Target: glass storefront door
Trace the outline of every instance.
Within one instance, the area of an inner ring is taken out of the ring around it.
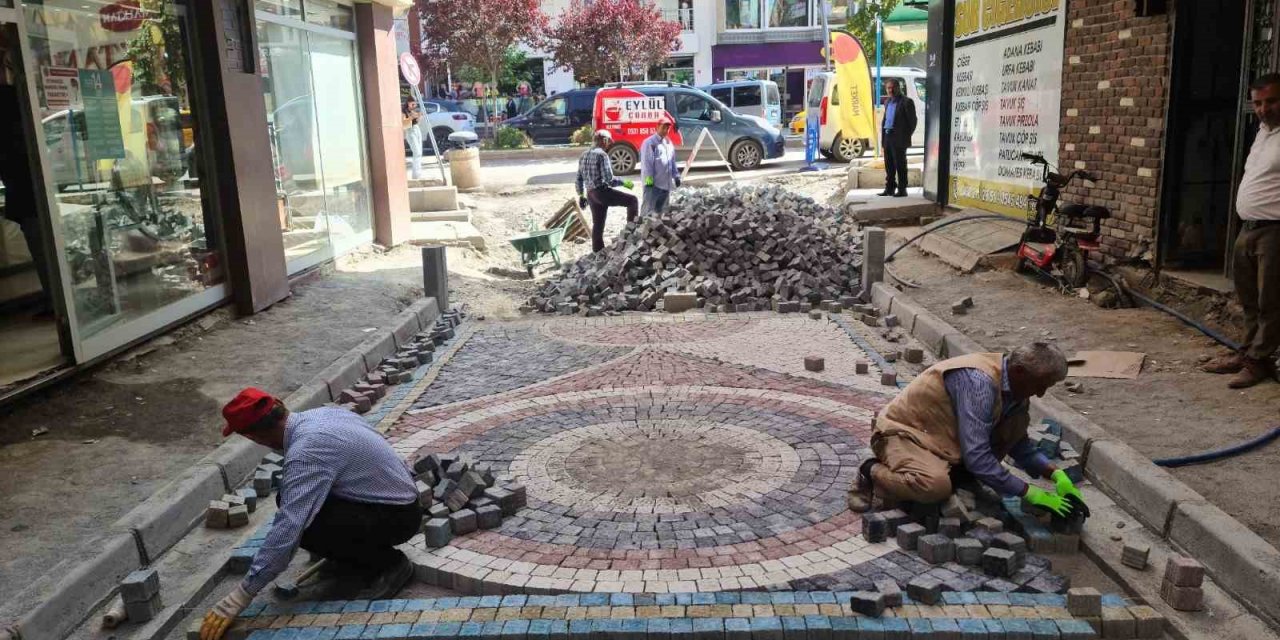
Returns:
[[[330,259],[372,239],[363,110],[354,33],[331,26],[317,26],[317,22],[346,28],[354,25],[342,12],[344,6],[331,1],[302,3],[303,21],[276,10],[284,3],[274,0],[271,4],[260,0],[257,25],[265,78],[264,89],[288,270],[293,273]]]
[[[218,224],[200,179],[197,130],[192,97],[188,18],[182,0],[143,0],[139,3],[87,4],[79,0],[46,0],[24,3],[21,10],[27,39],[27,72],[35,78],[35,108],[39,126],[45,184],[57,240],[58,263],[79,361],[90,359],[226,298],[225,276]]]

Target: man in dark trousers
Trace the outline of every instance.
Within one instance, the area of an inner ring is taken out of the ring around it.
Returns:
[[[896,80],[891,79],[886,81],[885,88],[889,97],[886,103],[882,130],[881,147],[883,151],[886,174],[886,188],[879,196],[906,197],[907,179],[907,166],[906,153],[917,125],[917,116],[913,100],[903,95]]]
[[[592,215],[592,250],[597,253],[604,248],[604,228],[608,208],[612,206],[622,206],[627,208],[627,222],[636,220],[638,209],[638,200],[634,195],[623,193],[613,187],[622,186],[630,190],[634,184],[629,180],[620,180],[615,178],[607,151],[613,143],[612,136],[607,130],[602,129],[595,132],[593,148],[582,155],[579,162],[575,186],[581,208],[589,205]]]
[[[284,466],[279,493],[279,510],[243,581],[203,617],[200,640],[219,640],[234,619],[260,591],[286,568],[297,548],[305,549],[329,562],[331,571],[360,586],[355,599],[371,600],[391,598],[413,575],[412,563],[395,546],[409,540],[422,526],[422,512],[411,471],[382,436],[357,414],[338,407],[322,407],[292,414],[279,399],[255,388],[246,388],[224,407],[224,437],[236,434],[269,448],[283,451]]]

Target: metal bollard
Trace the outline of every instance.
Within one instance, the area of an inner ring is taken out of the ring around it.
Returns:
[[[424,291],[425,296],[435,298],[440,309],[447,309],[449,293],[447,268],[446,247],[442,246],[429,246],[422,248],[422,255]]]

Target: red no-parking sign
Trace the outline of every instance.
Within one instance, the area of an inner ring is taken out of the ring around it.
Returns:
[[[422,76],[420,68],[416,60],[411,53],[405,52],[400,55],[399,60],[399,66],[402,74],[408,84],[412,86],[416,87],[421,83]]]

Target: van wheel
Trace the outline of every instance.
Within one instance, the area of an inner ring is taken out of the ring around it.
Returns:
[[[618,143],[609,148],[608,155],[611,163],[612,169],[615,174],[623,175],[631,173],[635,170],[638,160],[636,151],[626,143]]]
[[[755,169],[760,166],[763,156],[763,150],[761,145],[757,142],[753,140],[741,140],[733,145],[730,150],[730,162],[734,169],[739,171]]]
[[[863,156],[866,150],[866,146],[862,139],[847,139],[843,138],[842,134],[838,134],[832,145],[832,156],[837,160],[841,162],[849,162],[853,159]]]

